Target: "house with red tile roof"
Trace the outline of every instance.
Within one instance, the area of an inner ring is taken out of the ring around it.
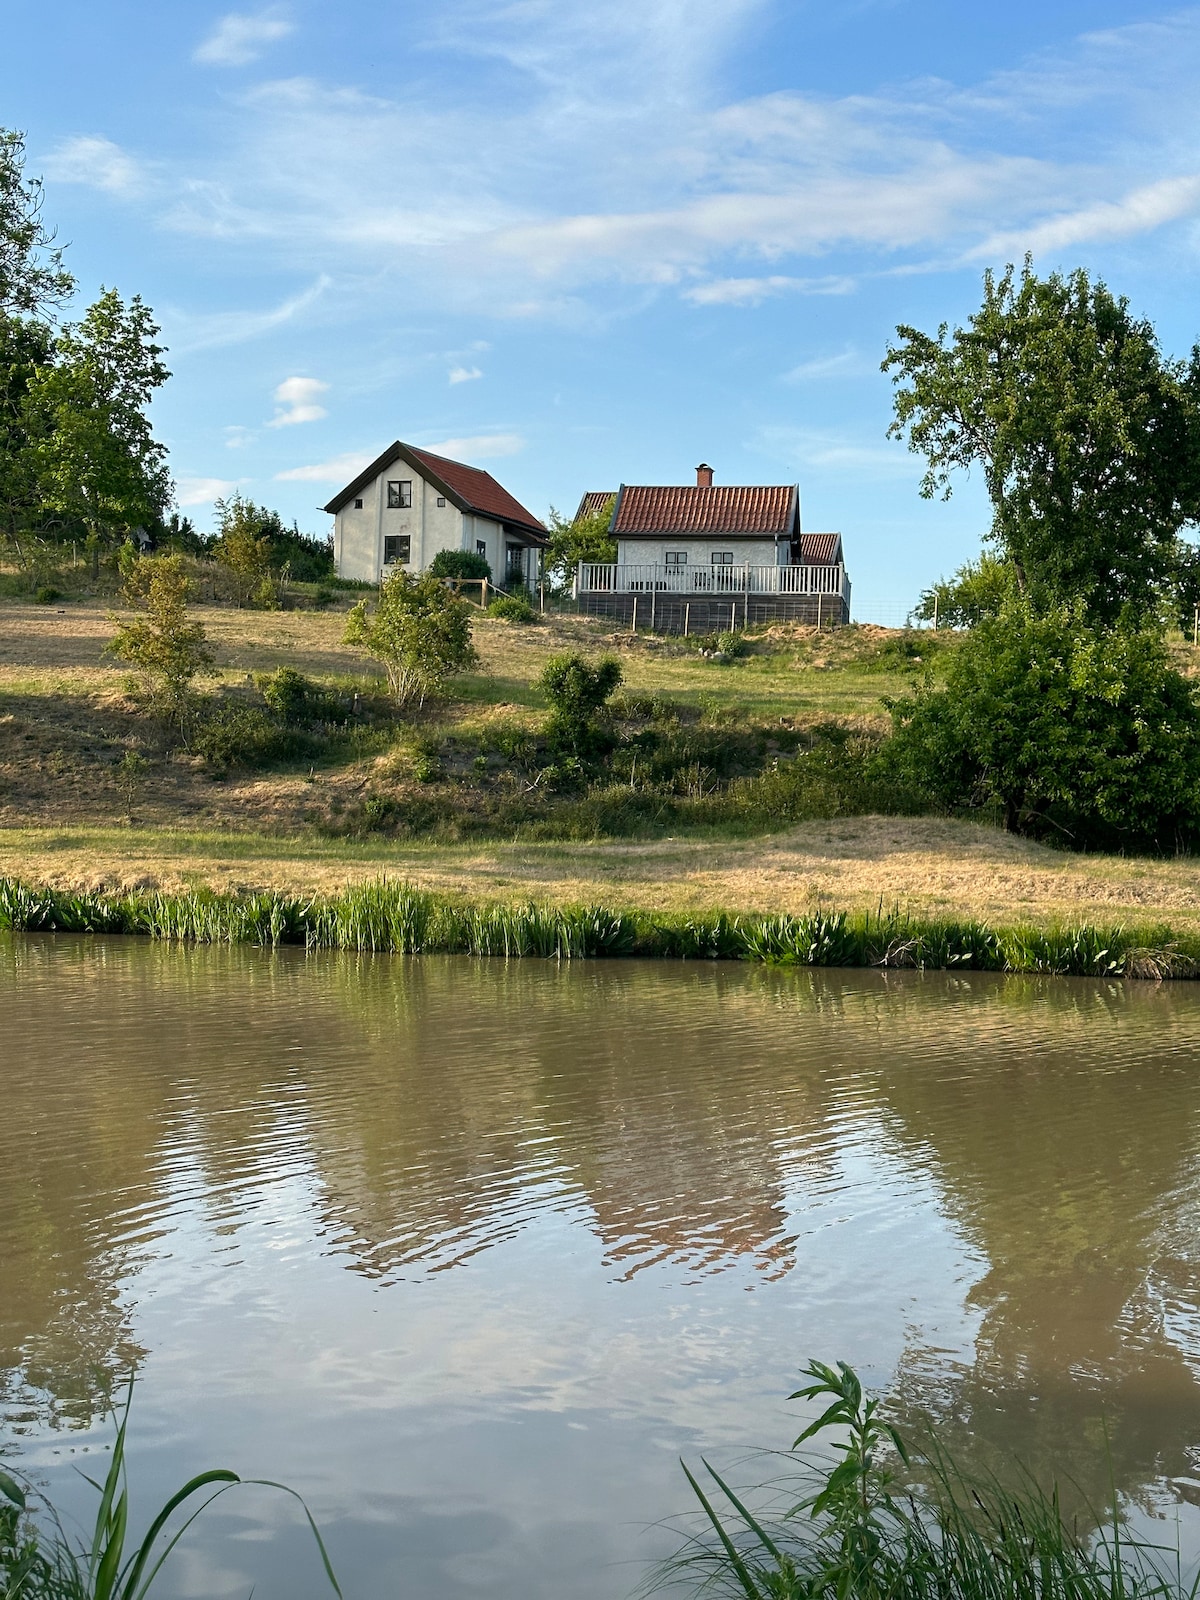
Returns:
[[[610,532],[618,544],[615,563],[580,564],[573,587],[581,610],[667,631],[706,631],[783,618],[821,623],[849,621],[850,587],[839,533],[804,533],[800,524],[799,485],[714,486],[712,467],[700,465],[694,485],[622,485],[617,493],[591,490],[582,497],[576,518],[592,515],[611,502]]]
[[[440,550],[476,552],[487,560],[496,583],[504,585],[520,580],[531,587],[538,579],[540,554],[548,539],[545,527],[486,471],[395,441],[323,508],[334,517],[334,552],[337,572],[340,577],[375,582],[395,569],[426,570]]]

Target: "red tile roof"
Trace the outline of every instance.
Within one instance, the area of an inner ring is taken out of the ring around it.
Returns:
[[[806,565],[829,564],[841,564],[842,557],[841,535],[837,533],[813,533],[800,535],[799,564]]]
[[[397,461],[405,462],[445,494],[461,511],[477,513],[510,525],[526,534],[534,543],[544,543],[547,537],[544,525],[516,500],[487,472],[396,441],[325,506],[325,512],[335,514],[354,496]]]
[[[616,510],[613,531],[617,536],[629,537],[671,534],[708,534],[724,536],[792,537],[797,527],[798,490],[795,485],[749,486],[626,486],[622,489]]]
[[[616,491],[587,491],[582,497],[573,520],[578,521],[591,516],[602,510],[612,501],[616,498]]]

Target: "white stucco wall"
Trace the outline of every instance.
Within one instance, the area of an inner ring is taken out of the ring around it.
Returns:
[[[702,538],[677,536],[664,539],[618,539],[618,565],[664,565],[666,552],[686,551],[688,556],[687,567],[708,569],[711,565],[711,556],[714,551],[733,551],[735,566],[771,566],[788,563],[789,541],[757,540],[706,535]]]
[[[445,505],[438,506],[439,490],[404,463],[396,462],[358,492],[364,506],[356,510],[353,499],[335,515],[335,559],[339,576],[375,583],[383,572],[384,537],[391,535],[407,535],[411,542],[407,571],[418,571],[426,568],[440,549],[475,548],[473,536],[469,545],[464,545],[464,524],[467,520],[447,496]],[[398,509],[387,506],[387,483],[406,481],[412,482],[412,506]]]

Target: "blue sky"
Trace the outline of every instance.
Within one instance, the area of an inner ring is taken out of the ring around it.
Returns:
[[[1200,333],[1200,9],[1035,0],[988,6],[949,0],[446,0],[386,6],[301,0],[232,12],[187,0],[62,0],[7,16],[0,122],[22,128],[85,301],[103,284],[142,294],[161,319],[174,375],[154,407],[184,508],[207,528],[213,496],[236,487],[322,533],[329,522],[316,508],[365,461],[396,436],[486,466],[536,513],[573,507],[581,491],[629,482],[687,482],[702,458],[723,482],[800,482],[805,527],[842,530],[861,613],[902,612],[926,583],[973,555],[988,517],[977,483],[963,483],[947,506],[918,499],[918,461],[886,437],[891,389],[878,364],[895,323],[961,321],[978,301],[981,271],[1032,250],[1038,269],[1087,265],[1157,323],[1166,350],[1183,355]]]

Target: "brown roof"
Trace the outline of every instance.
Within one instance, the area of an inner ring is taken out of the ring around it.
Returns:
[[[480,514],[517,528],[537,543],[545,542],[547,537],[544,525],[516,500],[487,472],[396,441],[323,508],[328,513],[335,514],[364,487],[397,461],[404,462],[431,483],[462,511]]]
[[[647,486],[623,485],[614,515],[613,534],[628,537],[674,534],[709,534],[726,536],[792,537],[798,523],[798,490],[796,485],[750,486]]]
[[[840,564],[842,560],[841,535],[837,533],[809,533],[800,535],[800,564]]]
[[[602,511],[616,496],[616,491],[587,491],[582,497],[573,520],[578,521]]]

